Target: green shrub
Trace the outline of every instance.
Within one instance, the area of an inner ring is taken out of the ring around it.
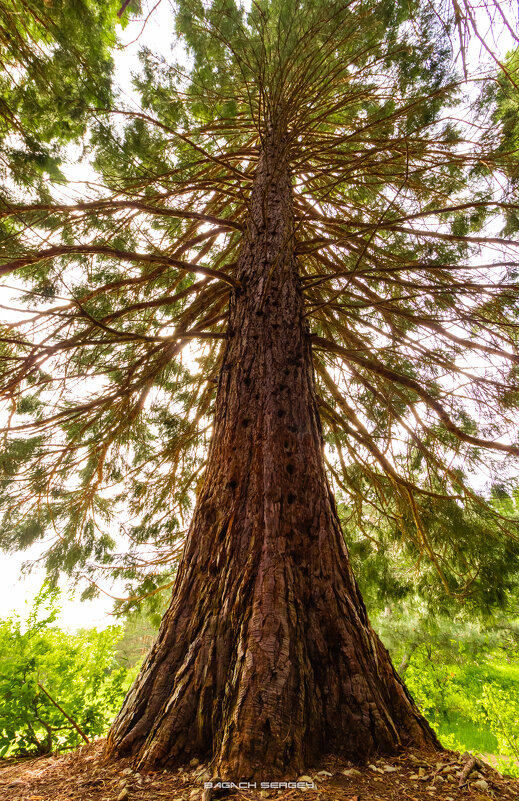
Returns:
[[[460,647],[455,658],[437,643],[431,641],[414,649],[405,674],[406,685],[424,714],[436,730],[444,746],[458,750],[470,750],[485,754],[499,755],[498,768],[510,775],[519,776],[519,677],[516,665],[512,663],[498,649],[486,651],[482,648],[478,659]]]
[[[104,734],[112,718],[120,706],[132,676],[128,670],[117,663],[114,656],[117,643],[123,633],[120,627],[111,627],[103,631],[91,629],[69,634],[53,626],[58,614],[58,591],[44,585],[26,622],[16,615],[0,622],[0,756],[42,754],[75,747],[85,740]]]

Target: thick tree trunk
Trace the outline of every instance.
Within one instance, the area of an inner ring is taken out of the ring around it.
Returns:
[[[137,754],[141,767],[170,766],[197,757],[211,760],[215,773],[230,780],[292,778],[321,753],[335,752],[360,761],[373,753],[391,753],[403,744],[438,746],[433,733],[418,712],[392,666],[389,656],[370,626],[362,599],[352,574],[334,502],[325,474],[322,437],[313,380],[310,339],[303,315],[303,305],[295,255],[291,181],[281,133],[271,130],[263,147],[251,200],[249,226],[239,260],[238,277],[244,289],[231,300],[228,340],[218,387],[213,435],[206,472],[168,610],[155,643],[110,732],[107,749],[110,754]]]

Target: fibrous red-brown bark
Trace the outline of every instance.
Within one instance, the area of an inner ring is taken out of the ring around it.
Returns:
[[[333,752],[355,759],[397,750],[401,745],[436,746],[437,742],[394,670],[387,652],[371,628],[350,566],[334,502],[325,474],[322,437],[313,380],[310,339],[305,321],[295,252],[291,181],[282,135],[271,129],[262,150],[251,200],[248,228],[239,260],[238,277],[244,289],[231,299],[227,344],[217,394],[213,435],[206,472],[168,610],[155,643],[109,734],[107,753],[137,755],[141,767],[170,766],[196,757],[211,760],[215,773],[232,780],[291,778],[322,753]]]

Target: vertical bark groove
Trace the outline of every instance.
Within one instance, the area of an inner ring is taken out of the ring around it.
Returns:
[[[249,222],[238,265],[238,277],[244,289],[231,299],[228,340],[218,386],[213,437],[203,487],[198,499],[169,608],[156,641],[111,730],[107,745],[108,753],[137,755],[141,767],[173,765],[196,756],[211,760],[215,771],[229,779],[292,777],[320,753],[335,752],[360,760],[375,752],[390,753],[405,744],[437,747],[434,735],[413,704],[370,624],[352,572],[324,467],[322,436],[314,389],[310,339],[306,326],[295,254],[291,180],[282,131],[272,128],[266,136],[251,197]]]

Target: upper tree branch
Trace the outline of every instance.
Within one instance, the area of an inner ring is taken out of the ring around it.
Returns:
[[[159,254],[150,254],[124,250],[102,245],[75,245],[71,246],[56,246],[17,258],[0,266],[0,275],[8,274],[18,269],[52,258],[68,255],[102,255],[127,261],[154,264],[160,263],[176,268],[185,272],[196,272],[226,282],[236,289],[240,289],[242,284],[236,279],[220,271]]]

